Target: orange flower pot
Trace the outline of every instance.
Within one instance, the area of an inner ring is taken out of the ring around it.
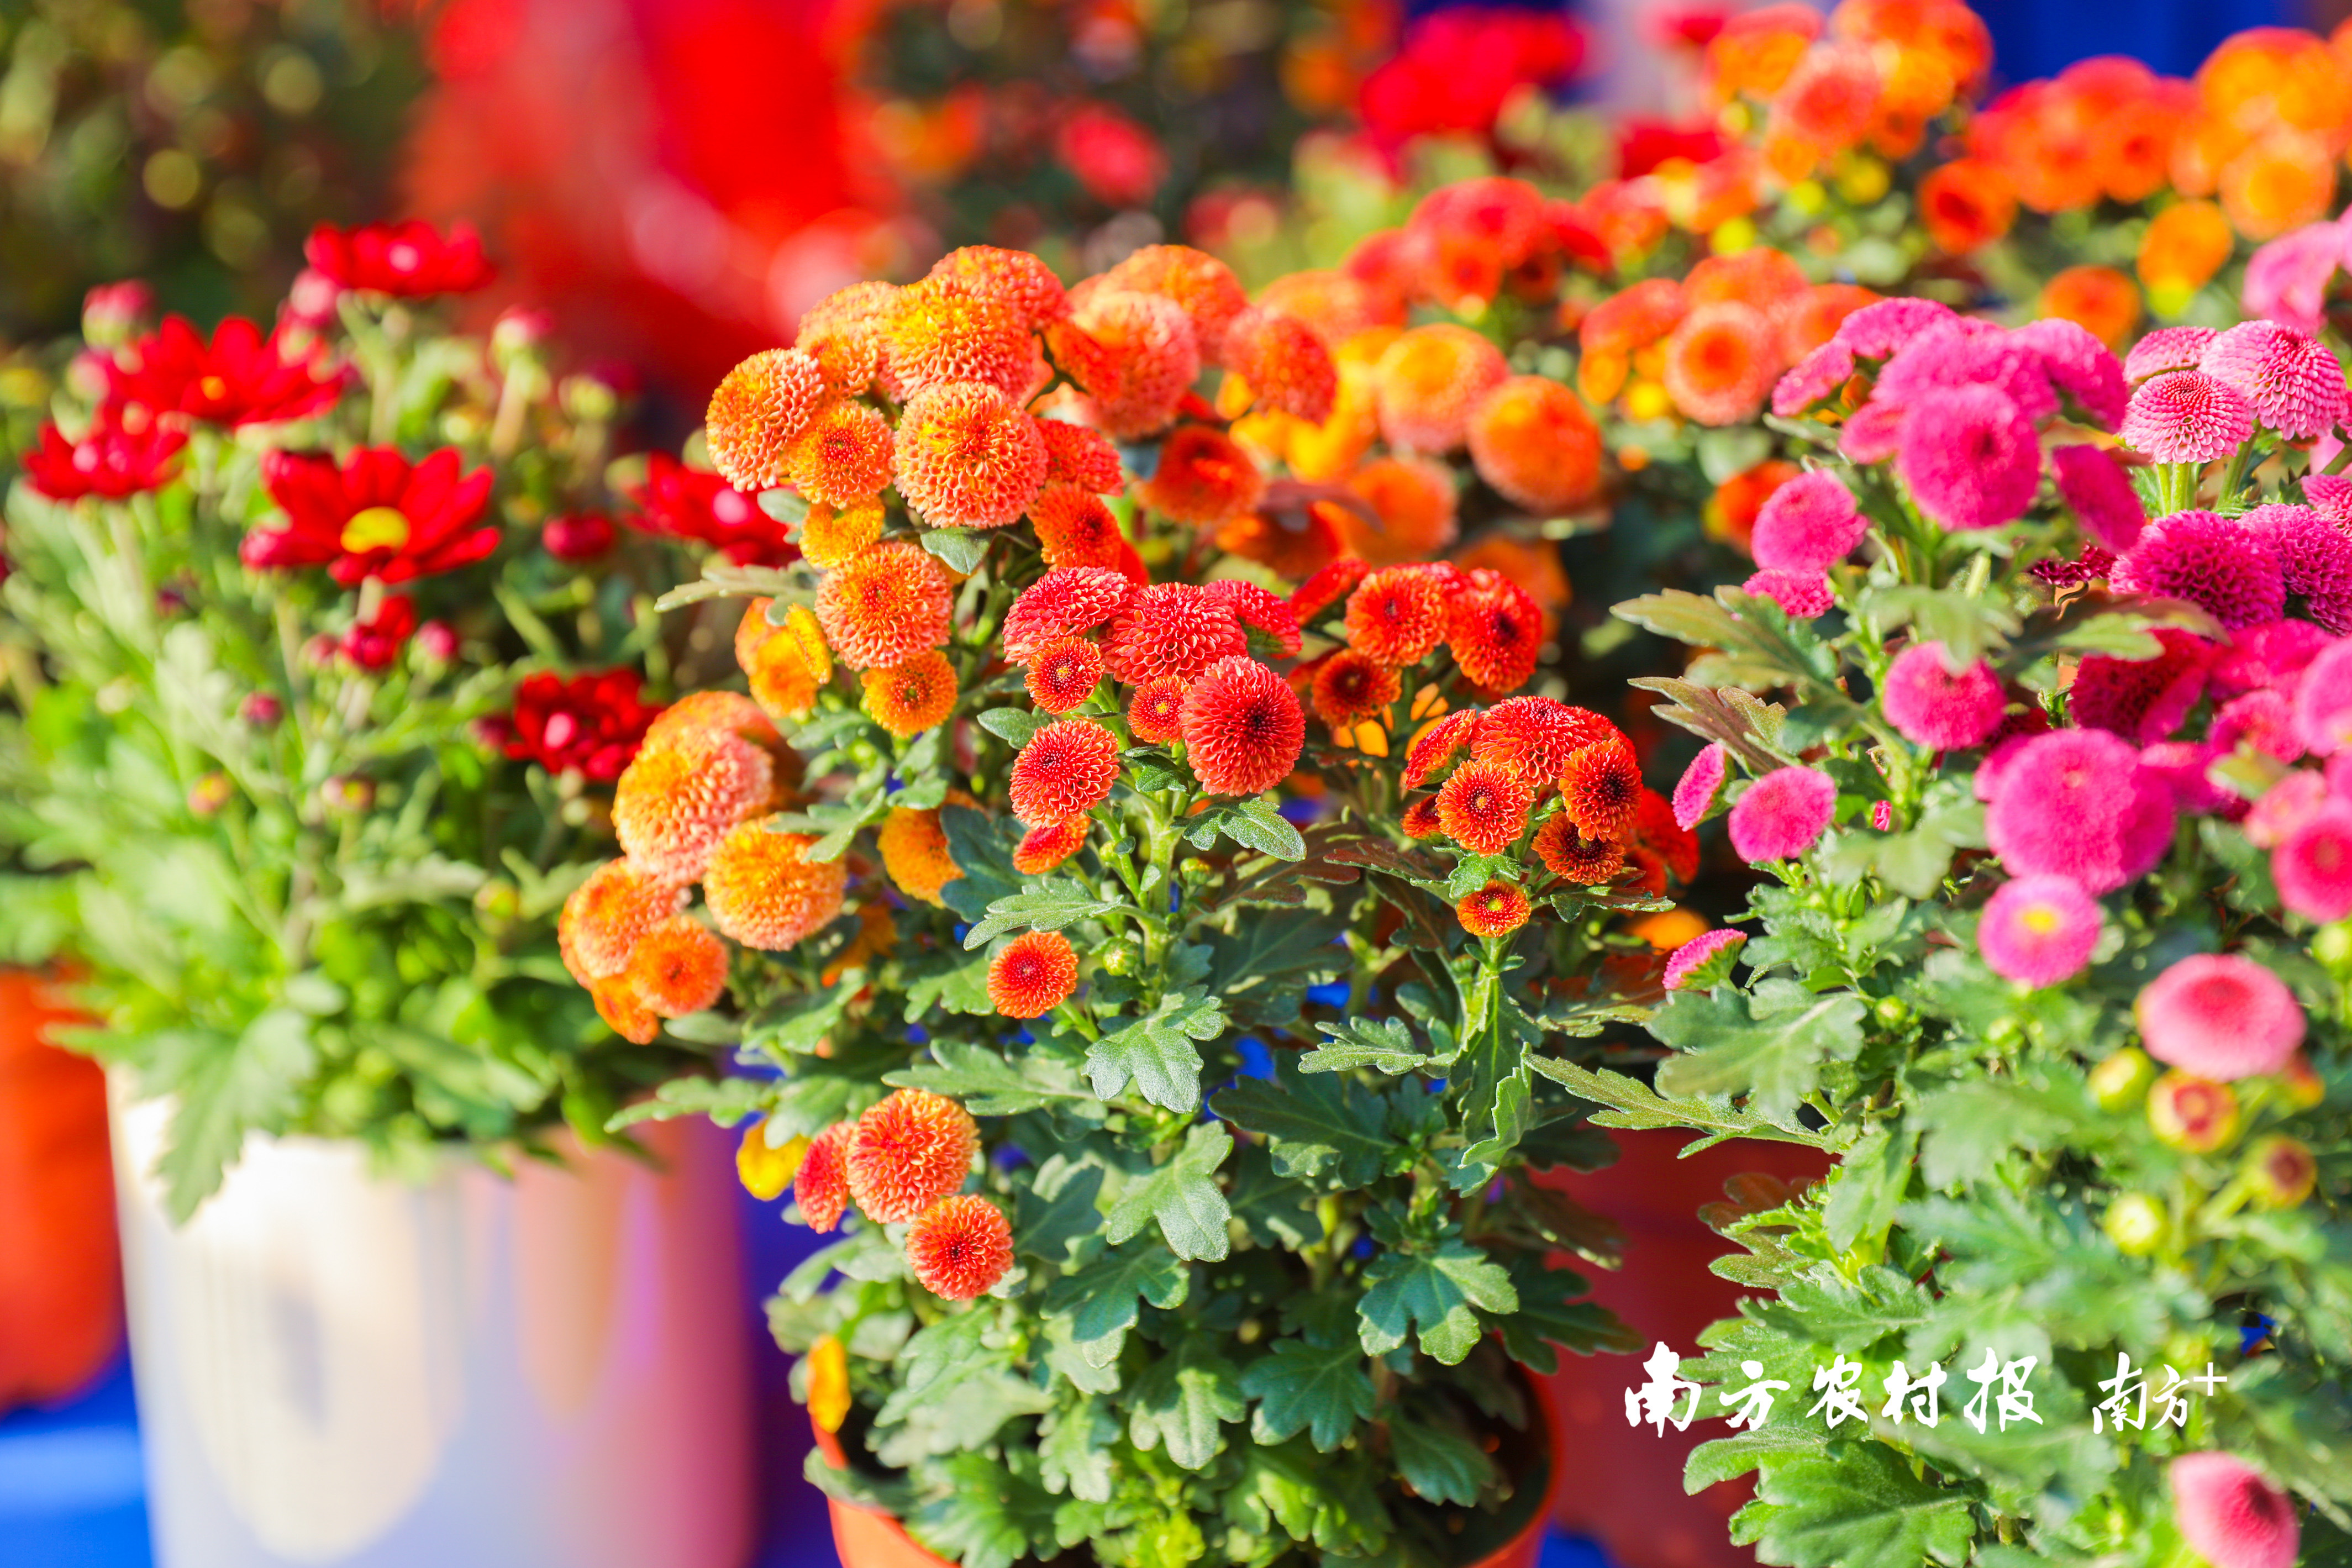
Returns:
[[[828,1506],[841,1568],[956,1568],[916,1542],[895,1518],[828,1498]],[[1514,1537],[1496,1551],[1462,1568],[1536,1568],[1565,1475],[1560,1411],[1546,1381],[1531,1377],[1528,1380],[1551,1440],[1544,1501]],[[846,1467],[845,1455],[835,1434],[814,1427],[816,1447],[835,1468]]]

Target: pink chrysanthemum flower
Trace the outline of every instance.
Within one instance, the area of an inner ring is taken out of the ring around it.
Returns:
[[[2132,483],[2114,458],[2103,449],[2084,444],[2056,447],[2050,455],[2061,498],[2075,514],[2085,533],[2102,546],[2117,553],[2129,549],[2137,541],[2146,522],[2145,509]]]
[[[2287,835],[2272,854],[2272,873],[2283,904],[2294,912],[2315,921],[2332,922],[2352,914],[2352,805],[2330,798]],[[2330,775],[2338,771],[2331,763]]]
[[[2316,332],[2322,329],[2326,292],[2345,258],[2347,235],[2339,221],[2327,219],[2300,226],[2260,247],[2248,261],[2242,295],[2242,308],[2247,318],[2273,320],[2304,331]]]
[[[2188,1545],[2215,1568],[2292,1568],[2299,1555],[2300,1530],[2297,1507],[2293,1499],[2235,1457],[2217,1451],[2186,1454],[2172,1460],[2168,1469],[2175,1522]]]
[[[1952,531],[2002,526],[2019,517],[2032,502],[2040,481],[2040,448],[2032,423],[2012,399],[1990,385],[1971,385],[1933,392],[1920,398],[1905,424],[1895,466],[1923,513]]]
[[[1846,420],[1839,434],[1839,454],[1856,464],[1880,463],[1895,456],[1899,449],[1909,409],[1899,405],[1873,402],[1864,405]]]
[[[2271,321],[2250,321],[2223,331],[2204,348],[2198,369],[2245,396],[2261,423],[2292,439],[2312,439],[2336,427],[2345,414],[2346,388],[2343,369],[2331,352],[2311,336]]]
[[[1734,850],[1751,863],[1795,858],[1810,849],[1830,825],[1835,813],[1836,785],[1828,774],[1809,767],[1792,766],[1778,769],[1757,779],[1732,806],[1728,826]]]
[[[2283,762],[2295,762],[2305,752],[2294,729],[2292,700],[2284,692],[2263,688],[2231,699],[2216,710],[2209,733],[2209,742],[2224,753],[2245,746]]]
[[[1940,750],[1966,749],[1980,743],[2000,726],[2008,700],[1990,666],[1982,659],[1956,674],[1947,668],[1944,645],[1937,640],[1910,645],[1895,657],[1887,671],[1880,700],[1894,728],[1915,743]]]
[[[1896,297],[1876,301],[1848,315],[1840,324],[1832,341],[1843,345],[1857,358],[1886,360],[1926,328],[1953,319],[1955,313],[1947,306],[1919,297]]]
[[[2306,1025],[2303,1007],[2282,980],[2269,968],[2242,954],[2204,953],[2179,960],[2142,989],[2135,1004],[2135,1016],[2148,1053],[2157,1059],[2209,1080],[2226,1081],[2283,1070],[2302,1043]]]
[[[2164,740],[2176,731],[2204,693],[2213,652],[2212,646],[2189,633],[2166,627],[2155,633],[2162,650],[2150,659],[2130,659],[2097,653],[2084,657],[2069,690],[2070,713],[2078,728],[2110,731],[2143,747]]]
[[[2185,370],[2162,374],[2140,385],[2133,394],[2122,423],[2121,435],[2126,444],[2157,462],[2204,463],[2228,457],[2251,438],[2255,425],[2252,406],[2240,392],[2201,371]]]
[[[2309,617],[2334,633],[2352,632],[2352,532],[2307,507],[2272,504],[2254,507],[2242,516],[2241,523],[2268,541],[2278,557],[2286,591],[2304,598]]]
[[[1664,988],[1670,992],[1685,988],[1692,973],[1718,953],[1744,943],[1748,934],[1736,930],[1719,929],[1705,932],[1678,947],[1669,958],[1663,978]]]
[[[2032,875],[2011,880],[1997,889],[1983,910],[1978,931],[1978,947],[1989,968],[2004,978],[2036,989],[2074,977],[2087,965],[2102,930],[2103,918],[2099,904],[2072,879],[2053,875]]]
[[[2197,326],[2175,326],[2157,329],[2140,339],[2128,353],[2123,365],[2124,378],[2134,386],[2156,375],[2178,370],[2195,369],[2206,347],[2218,334],[2217,329]]]
[[[2039,358],[2049,381],[2100,429],[2113,430],[2123,416],[2127,402],[2123,367],[2110,349],[2079,322],[2061,317],[2045,317],[2013,331],[2011,339],[2029,347]]]
[[[1771,394],[1772,413],[1785,418],[1793,418],[1833,394],[1854,374],[1856,363],[1854,353],[1848,345],[1832,340],[1815,348],[1781,376]]]
[[[2168,740],[2141,749],[2142,764],[2161,779],[2171,794],[2177,814],[2200,816],[2214,814],[2237,797],[2210,780],[2210,764],[2221,752],[2210,743]]]
[[[1988,842],[2011,875],[2051,874],[2069,877],[2095,895],[2120,887],[2150,870],[2171,840],[2175,816],[2170,791],[2140,763],[2137,749],[2117,736],[2095,731],[2060,731],[2031,738],[2004,761],[1986,815]]]
[[[2261,848],[2276,848],[2321,810],[2329,801],[2328,781],[2323,774],[2307,770],[2289,771],[2252,803],[2240,825],[2249,842]]]
[[[2273,687],[2293,695],[2307,665],[2334,640],[2325,629],[2307,621],[2292,618],[2239,630],[2215,660],[2211,674],[2211,689],[2224,698],[2254,689]]]
[[[2295,724],[2304,744],[2313,753],[2326,757],[2352,747],[2352,637],[2334,642],[2311,660],[2296,690]]]
[[[2109,575],[2110,586],[2118,593],[2185,600],[2202,608],[2231,630],[2281,619],[2286,592],[2277,553],[2268,540],[2237,521],[2206,510],[2185,510],[2155,520],[2130,551],[2121,555]]]
[[[2307,503],[2324,517],[2339,523],[2352,523],[2352,475],[2311,474],[2305,477],[2303,487]]]
[[[1989,387],[2010,398],[2029,422],[2037,422],[2057,412],[2059,401],[2041,355],[2027,342],[1992,324],[1969,318],[1956,317],[1923,331],[1885,364],[1872,391],[1874,405],[1909,410],[1934,394],[1964,388]]]
[[[1741,584],[1744,592],[1772,601],[1793,619],[1809,620],[1827,613],[1835,604],[1835,595],[1826,576],[1819,572],[1806,573],[1769,569],[1756,572]]]
[[[1686,831],[1696,827],[1712,809],[1724,786],[1727,773],[1728,751],[1719,742],[1703,748],[1677,782],[1670,800],[1677,826]]]
[[[1819,573],[1845,557],[1862,540],[1869,529],[1849,489],[1829,470],[1814,470],[1798,476],[1773,491],[1757,513],[1750,539],[1751,554],[1759,567],[1807,574]]]

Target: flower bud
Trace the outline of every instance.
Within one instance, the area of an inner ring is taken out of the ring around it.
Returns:
[[[273,729],[283,717],[283,705],[274,694],[257,691],[249,694],[239,706],[239,717],[246,723],[258,729]]]
[[[1986,1037],[1988,1043],[1997,1048],[2010,1049],[2025,1042],[2025,1032],[2022,1025],[2014,1016],[2004,1016],[1995,1021],[1987,1030]]]
[[[2237,1098],[2229,1085],[2207,1080],[2176,1069],[2166,1072],[2155,1084],[2147,1096],[2147,1118],[2160,1143],[2184,1152],[2211,1152],[2233,1142],[2242,1127]]]
[[[611,421],[618,413],[620,399],[614,388],[594,376],[581,374],[566,377],[559,386],[559,398],[564,412],[575,421],[600,424]]]
[[[215,772],[205,775],[191,785],[187,796],[187,805],[190,811],[198,817],[210,817],[223,808],[232,797],[233,790],[230,782],[225,774]]]
[[[2315,935],[2310,950],[2314,957],[2333,973],[2340,977],[2352,971],[2352,921],[2338,921],[2321,928]]]
[[[124,344],[132,337],[154,303],[152,289],[142,281],[128,280],[96,286],[86,293],[82,312],[82,336],[91,343],[110,347]]]
[[[2291,1104],[2298,1110],[2311,1110],[2323,1103],[2326,1097],[2326,1088],[2305,1055],[2298,1050],[2278,1075]]]
[[[551,555],[566,562],[587,562],[601,556],[612,547],[616,534],[613,523],[602,515],[588,513],[554,518],[542,530],[542,544]]]
[[[477,889],[472,900],[475,910],[487,921],[497,923],[511,922],[520,915],[520,892],[512,883],[500,879],[491,879]]]
[[[108,370],[112,362],[107,354],[95,350],[86,350],[76,354],[68,363],[63,378],[67,386],[82,401],[92,404],[101,403],[107,398],[110,384]]]
[[[331,323],[336,317],[340,287],[331,279],[315,269],[304,268],[292,282],[283,310],[283,318],[289,324],[307,328],[318,328]]]
[[[327,810],[332,815],[356,815],[367,811],[373,804],[375,791],[373,784],[365,778],[348,775],[339,775],[328,780],[321,787],[321,800]]]
[[[426,660],[435,664],[446,664],[454,661],[459,650],[459,637],[453,627],[436,619],[424,623],[415,634],[415,646]]]
[[[2317,1184],[2317,1164],[2312,1151],[2298,1140],[2283,1135],[2274,1135],[2259,1140],[2248,1152],[2240,1174],[2252,1203],[2260,1208],[2281,1209],[2297,1206],[2309,1197]]]
[[[2116,1051],[2095,1065],[2089,1075],[2089,1087],[2099,1106],[2112,1113],[2129,1110],[2143,1099],[2158,1072],[2151,1058],[2136,1046]]]
[[[805,1136],[793,1136],[780,1145],[771,1145],[768,1139],[769,1125],[764,1121],[755,1121],[747,1128],[737,1152],[737,1170],[743,1187],[755,1197],[769,1202],[780,1196],[793,1182],[812,1142]]]
[[[1879,998],[1873,1008],[1879,1024],[1891,1028],[1901,1026],[1912,1015],[1908,1003],[1899,996],[1890,995]]]
[[[2109,1206],[2101,1225],[2105,1234],[2126,1257],[2146,1257],[2163,1246],[2170,1228],[2169,1219],[2162,1204],[2157,1198],[2143,1193],[2126,1193],[2117,1197]]]
[[[543,310],[523,307],[511,307],[501,313],[491,331],[492,351],[500,354],[511,354],[537,347],[551,335],[553,327],[552,317]]]

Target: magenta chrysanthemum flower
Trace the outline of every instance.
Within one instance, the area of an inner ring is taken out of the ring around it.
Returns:
[[[2109,585],[2118,593],[2185,600],[2207,611],[2231,630],[2278,620],[2284,610],[2285,586],[2277,554],[2268,540],[2238,521],[2210,511],[2187,510],[2154,521],[2110,572]]]
[[[1855,353],[1847,344],[1832,340],[1815,348],[1786,373],[1775,385],[1771,400],[1772,413],[1782,417],[1795,417],[1833,394],[1855,373]]]
[[[2287,773],[2252,803],[2240,824],[2248,841],[2261,848],[2276,848],[2326,805],[2329,797],[2328,780],[2320,773],[2307,770],[2294,770]]]
[[[1996,890],[1982,911],[1978,931],[1978,947],[1988,966],[2002,977],[2031,987],[2042,987],[2070,979],[2086,967],[2102,931],[2103,918],[2099,904],[2076,883],[2062,876],[2036,875],[2011,879]]]
[[[2206,346],[2219,334],[2216,329],[2198,326],[2177,326],[2156,329],[2139,340],[2128,353],[2122,367],[2126,382],[2135,385],[2153,376],[2173,371],[2195,368]]]
[[[2236,632],[2214,662],[2210,679],[2212,689],[2223,698],[2263,688],[2276,688],[2292,695],[2306,666],[2334,640],[2325,629],[2307,621],[2292,619],[2265,624]]]
[[[2352,631],[2352,532],[2305,507],[2273,504],[2255,507],[2240,518],[2242,524],[2268,541],[2278,557],[2286,591],[2303,597],[2310,618],[2335,633]]]
[[[1867,533],[1868,525],[1848,488],[1829,470],[1811,470],[1783,484],[1766,500],[1757,514],[1750,539],[1751,552],[1759,567],[1808,574],[1819,573],[1845,557]]]
[[[1857,358],[1886,360],[1919,332],[1933,324],[1953,319],[1955,313],[1940,303],[1915,297],[1897,297],[1875,301],[1844,317],[1832,341],[1843,345]]]
[[[2338,640],[2313,658],[2296,689],[2295,724],[2304,744],[2313,753],[2326,757],[2352,747],[2352,637]]]
[[[2212,783],[2208,773],[2211,763],[2221,752],[2210,743],[2184,741],[2168,741],[2147,746],[2141,751],[2142,764],[2162,780],[2170,792],[2177,813],[2194,816],[2209,815],[2221,810],[2236,797],[2231,793]]]
[[[2154,659],[2130,659],[2097,653],[2084,658],[2069,691],[2070,713],[2077,727],[2110,731],[2141,746],[2162,741],[2176,731],[2203,694],[2214,649],[2210,644],[2189,633],[2166,627],[2155,633],[2162,650]]]
[[[2133,484],[2112,455],[2101,448],[2084,444],[2056,447],[2050,455],[2061,497],[2075,515],[2086,534],[2105,549],[2119,552],[2129,549],[2137,541],[2146,521],[2145,509]]]
[[[1988,842],[2012,875],[2052,874],[2069,877],[2095,895],[2128,883],[2153,868],[2170,840],[2176,815],[2168,788],[2141,763],[2137,749],[2117,736],[2096,731],[2061,731],[2032,737],[2004,760],[1986,814]]]
[[[1856,464],[1873,464],[1890,458],[1899,450],[1908,409],[1895,405],[1871,402],[1855,411],[1843,424],[1839,435],[1839,454]]]
[[[1934,393],[1973,387],[1990,387],[2010,398],[2029,422],[2037,422],[2055,413],[2060,404],[2041,354],[2025,341],[1989,322],[1958,316],[1924,330],[1886,363],[1874,386],[1872,401],[1880,405],[1905,409],[1915,408]]]
[[[2352,475],[2313,474],[2305,477],[2303,486],[2307,503],[2324,517],[2339,523],[2352,523]]]
[[[2336,426],[2345,414],[2346,388],[2343,369],[2331,352],[2311,336],[2272,321],[2248,321],[2221,332],[2204,350],[2197,368],[2244,395],[2261,423],[2292,439],[2311,439]]]
[[[1837,788],[1828,774],[1806,766],[1780,767],[1755,780],[1733,805],[1727,825],[1735,851],[1751,863],[1794,858],[1808,851],[1828,827],[1834,816]]]
[[[2352,914],[2352,805],[2339,799],[2328,799],[2286,836],[2273,852],[2272,871],[2283,904],[2291,910],[2315,921],[2332,922]],[[2331,762],[2330,774],[2337,771]]]
[[[2234,1456],[2217,1452],[2199,1452],[2175,1458],[2168,1468],[2175,1522],[2188,1545],[2215,1568],[2292,1568],[2299,1554],[2300,1529],[2294,1500]]]
[[[1727,780],[1728,754],[1727,748],[1717,742],[1703,748],[1678,780],[1670,800],[1676,825],[1686,831],[1695,827],[1712,809]]]
[[[1736,930],[1719,929],[1705,932],[1678,947],[1668,959],[1663,980],[1664,988],[1670,992],[1685,988],[1691,973],[1718,953],[1744,943],[1748,935]]]
[[[2100,429],[2114,430],[2127,405],[2123,366],[2109,348],[2080,323],[2062,317],[2048,317],[2030,322],[2011,332],[2012,340],[2025,344],[2037,355],[2050,382]]]
[[[1882,706],[1894,727],[1914,743],[1939,750],[1965,749],[1980,743],[2000,726],[2008,700],[1989,663],[1980,659],[1955,675],[1947,667],[1944,645],[1937,640],[1908,646],[1891,661],[1881,693]]]
[[[2210,1080],[2230,1081],[2253,1075],[2276,1073],[2285,1067],[2303,1040],[2305,1026],[2304,1009],[2285,984],[2272,970],[2244,955],[2205,953],[2179,960],[2142,989],[2135,1004],[2135,1016],[2148,1053],[2158,1060]]]
[[[2298,761],[2305,752],[2294,729],[2292,701],[2286,694],[2268,688],[2233,697],[2217,710],[2209,731],[2210,742],[2225,753],[2245,745],[2282,762]]]
[[[2157,462],[2204,463],[2227,457],[2251,438],[2254,426],[2253,407],[2238,390],[2198,370],[2168,372],[2145,383],[2133,393],[2120,428],[2125,443]]]
[[[2040,450],[2033,425],[2013,399],[1990,385],[1969,385],[1928,393],[1913,407],[1903,432],[1895,467],[1923,512],[1951,531],[1999,527],[2021,516],[2032,500],[2040,480]]]
[[[1752,574],[1741,584],[1744,592],[1771,600],[1793,619],[1809,620],[1827,613],[1835,604],[1834,594],[1825,575],[1818,572],[1803,573],[1767,568]]]

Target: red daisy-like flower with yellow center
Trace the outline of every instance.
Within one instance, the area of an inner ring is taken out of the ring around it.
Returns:
[[[1042,1017],[1069,997],[1076,986],[1079,963],[1070,942],[1058,931],[1032,931],[1013,938],[990,960],[986,989],[992,1007],[1003,1016],[1025,1020]]]
[[[349,588],[372,576],[392,584],[469,565],[493,552],[499,540],[496,526],[478,526],[488,502],[494,475],[487,468],[461,477],[459,453],[446,448],[415,464],[391,447],[357,450],[339,464],[330,454],[272,450],[263,458],[263,479],[270,497],[284,514],[284,522],[257,528],[246,536],[239,555],[256,569],[325,566],[337,583]]]
[[[1398,672],[1352,649],[1340,649],[1323,661],[1313,677],[1312,700],[1317,715],[1336,732],[1385,711],[1402,694],[1402,684]]]
[[[979,1194],[960,1194],[940,1200],[915,1219],[907,1237],[907,1254],[914,1278],[933,1294],[949,1300],[970,1300],[986,1293],[1010,1270],[1015,1258],[1010,1225],[998,1206]]]
[[[922,1089],[900,1089],[862,1113],[849,1139],[845,1160],[851,1196],[870,1218],[884,1224],[908,1222],[962,1184],[980,1143],[974,1120],[955,1100]]]
[[[1130,700],[1128,715],[1129,726],[1137,740],[1149,743],[1161,744],[1181,739],[1182,700],[1192,683],[1181,677],[1169,676],[1150,679],[1138,687]]]
[[[287,359],[278,335],[265,336],[254,321],[232,317],[218,322],[208,343],[184,317],[166,316],[155,333],[141,338],[104,363],[108,409],[118,415],[133,408],[168,423],[195,421],[233,427],[300,418],[331,405],[341,394],[344,376],[319,374],[305,361]]]

